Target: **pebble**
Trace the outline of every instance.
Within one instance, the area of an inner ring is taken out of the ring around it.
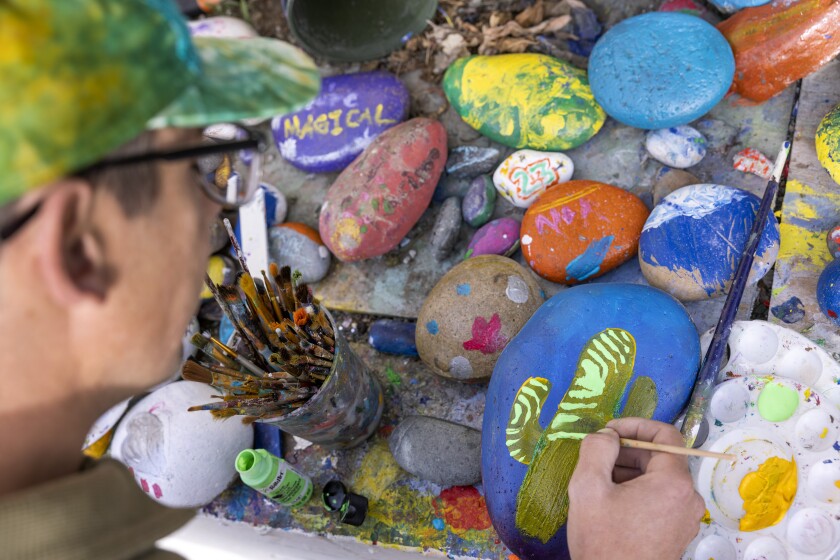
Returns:
[[[188,22],[187,23],[191,35],[195,37],[234,38],[251,38],[259,36],[254,28],[246,22],[237,18],[222,16],[216,16]]]
[[[706,9],[692,0],[666,0],[659,6],[659,11],[670,12],[677,12],[684,13],[696,16],[700,16],[706,12]]]
[[[415,339],[416,324],[412,322],[400,321],[392,319],[380,319],[370,323],[368,343],[376,350],[383,353],[416,357],[418,354]]]
[[[471,179],[479,175],[490,173],[495,168],[501,154],[499,150],[495,148],[486,148],[474,146],[460,146],[450,150],[446,165],[446,171],[448,175],[458,178],[465,179]]]
[[[836,259],[840,257],[840,223],[831,228],[828,233],[826,239],[828,250],[832,257]]]
[[[623,395],[627,395],[643,376],[653,381],[641,400],[656,420],[672,423],[691,394],[701,354],[698,332],[684,308],[669,295],[644,285],[616,284],[589,284],[566,289],[546,301],[508,345],[497,362],[488,387],[482,430],[482,466],[484,494],[490,518],[502,541],[518,558],[569,558],[561,517],[551,518],[556,524],[535,538],[532,511],[557,511],[574,463],[561,460],[576,455],[579,441],[544,437],[568,427],[570,432],[594,431],[621,410]],[[564,416],[586,415],[586,408],[558,409],[559,403],[579,404],[589,395],[600,395],[586,400],[599,405],[605,416],[587,419],[585,428],[563,423]],[[623,329],[635,344],[618,356],[619,343],[612,347],[591,345],[591,355],[583,350],[607,329]],[[629,358],[626,366],[599,367],[598,363],[606,354],[616,362]],[[523,509],[523,497],[534,498],[533,508]],[[526,485],[526,478],[540,481],[541,489]],[[557,460],[546,463],[544,453],[553,453]],[[536,432],[529,438],[521,437],[528,427]],[[568,392],[585,394],[584,398],[569,396]],[[628,380],[622,379],[621,371],[633,375]],[[569,391],[577,375],[576,391]],[[525,385],[529,378],[540,383]],[[663,343],[663,333],[667,333],[667,343]]]
[[[663,290],[683,301],[703,300],[723,295],[728,291],[761,200],[751,193],[731,187],[711,184],[696,184],[678,189],[666,197],[654,208],[644,226],[639,244],[639,256],[642,273],[650,284]],[[772,267],[779,249],[779,227],[774,217],[770,214],[760,240],[750,275],[750,284],[755,284]]]
[[[689,126],[682,125],[663,129],[650,131],[646,137],[645,145],[648,152],[654,159],[672,168],[683,169],[697,164],[706,156],[706,138],[695,129]]]
[[[425,416],[410,416],[403,419],[389,437],[388,442],[393,457],[402,468],[422,480],[426,480],[445,487],[474,485],[481,482],[481,432],[472,428],[444,420]]]
[[[465,258],[476,257],[482,255],[498,255],[509,256],[516,252],[520,244],[520,222],[512,218],[504,217],[492,221],[479,228],[473,236],[468,246]]]
[[[653,202],[656,206],[663,198],[676,190],[685,186],[702,183],[697,177],[686,171],[679,169],[674,169],[665,167],[660,170],[655,180],[653,190]]]
[[[567,43],[571,52],[580,56],[587,57],[589,56],[597,40],[601,35],[603,27],[598,20],[597,15],[590,9],[581,2],[576,4],[571,5],[572,26],[571,33],[578,39],[568,39]]]
[[[733,158],[733,165],[734,169],[744,172],[756,175],[768,181],[772,175],[773,167],[773,163],[764,154],[757,150],[752,148],[747,148],[737,153]]]
[[[472,227],[479,227],[487,223],[492,216],[495,208],[496,198],[496,190],[492,180],[489,176],[485,175],[474,178],[471,182],[469,189],[464,197],[462,205],[462,214],[465,221]]]
[[[428,206],[443,169],[446,156],[446,131],[438,121],[424,118],[416,118],[391,128],[376,138],[363,154],[339,175],[327,193],[320,213],[319,226],[321,237],[332,253],[341,260],[349,262],[380,256],[395,248],[417,222]]]
[[[760,6],[768,3],[772,0],[711,0],[709,1],[725,13],[733,13],[742,9],[752,7]]]
[[[589,60],[589,79],[595,99],[610,116],[627,125],[644,129],[660,129],[686,124],[704,115],[722,99],[731,84],[735,69],[735,61],[728,42],[715,27],[698,17],[677,12],[651,12],[624,20],[607,31],[597,43]]]
[[[771,313],[777,318],[787,324],[792,324],[802,320],[805,316],[805,310],[802,302],[798,297],[794,296],[785,302],[771,308]]]
[[[448,271],[429,293],[420,310],[417,321],[416,342],[420,358],[436,373],[444,377],[466,382],[485,380],[491,375],[495,362],[507,343],[519,330],[542,303],[541,290],[529,272],[513,260],[495,255],[485,255],[466,260]]]
[[[455,197],[450,197],[444,201],[439,211],[432,231],[431,244],[434,249],[436,260],[444,260],[451,252],[458,240],[462,218],[461,213],[461,203],[459,198]]]
[[[704,118],[694,123],[694,127],[703,134],[707,141],[707,148],[713,150],[718,150],[722,152],[727,152],[732,145],[736,142],[740,129],[725,122],[717,119]]]
[[[816,146],[817,156],[821,164],[836,183],[840,184],[840,104],[825,116],[820,123],[816,133]]]
[[[300,111],[276,117],[272,121],[272,130],[276,144],[282,156],[296,167],[308,172],[333,172],[343,170],[372,143],[375,138],[388,129],[405,120],[408,114],[410,100],[408,90],[394,75],[383,71],[375,71],[333,76],[323,79],[321,91],[317,97]]]
[[[533,150],[519,150],[506,158],[494,172],[493,181],[501,196],[519,208],[527,208],[544,192],[549,188],[570,180],[574,171],[574,165],[571,159],[563,153],[557,153],[541,152]]]
[[[290,266],[293,272],[298,270],[301,274],[300,282],[313,283],[318,282],[326,276],[329,270],[331,262],[331,256],[329,251],[322,241],[317,231],[304,224],[293,222],[287,222],[270,228],[268,232],[270,260],[281,266]]]
[[[444,173],[438,183],[435,190],[432,198],[433,202],[441,203],[445,200],[451,197],[463,198],[468,191],[472,183],[470,179],[455,177]]]
[[[840,260],[832,260],[825,268],[820,275],[817,284],[816,294],[819,307],[822,312],[836,325],[840,326]]]
[[[553,57],[532,53],[485,56],[474,56],[458,59],[447,70],[443,79],[443,88],[452,106],[465,122],[489,138],[506,146],[551,151],[567,150],[583,144],[599,131],[605,120],[605,114],[592,95],[587,78],[586,72]]]
[[[533,270],[550,281],[569,285],[596,278],[630,259],[636,254],[642,229],[649,212],[644,203],[635,195],[615,186],[588,180],[574,180],[545,192],[526,212],[522,223],[520,239],[524,258]]]

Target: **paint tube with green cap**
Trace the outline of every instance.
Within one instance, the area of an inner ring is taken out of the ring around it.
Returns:
[[[304,505],[310,498],[313,492],[313,484],[310,478],[298,472],[285,461],[262,449],[247,449],[240,452],[236,459],[235,467],[244,483],[252,488],[283,505],[294,508]]]

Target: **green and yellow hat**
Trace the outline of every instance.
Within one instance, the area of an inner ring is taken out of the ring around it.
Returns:
[[[191,38],[185,22],[171,0],[1,0],[0,5],[0,206],[29,190],[88,166],[147,129],[167,127],[199,127],[216,123],[271,117],[299,109],[318,93],[320,78],[312,60],[299,50],[283,42],[266,38],[226,39],[203,37]]]

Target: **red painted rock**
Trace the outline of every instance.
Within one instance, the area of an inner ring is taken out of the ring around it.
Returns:
[[[527,211],[522,222],[520,237],[523,254],[533,270],[548,280],[570,285],[597,277],[625,262],[637,253],[642,228],[650,212],[639,198],[623,189],[599,182],[584,180],[574,180],[550,189],[540,196]]]
[[[429,204],[445,163],[447,150],[445,129],[439,122],[424,118],[415,118],[392,128],[383,133],[347,168],[340,174],[327,193],[320,215],[319,227],[321,237],[332,253],[342,261],[355,261],[379,256],[393,249],[416,223]]]

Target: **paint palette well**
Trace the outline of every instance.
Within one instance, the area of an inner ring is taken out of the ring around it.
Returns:
[[[764,321],[736,321],[733,325],[729,341],[729,358],[727,363],[721,367],[721,377],[728,378],[744,375],[771,375],[783,377],[809,386],[840,408],[840,365],[824,350],[811,340],[793,330]],[[701,337],[701,346],[704,353],[708,349],[714,330],[710,330]]]
[[[685,560],[764,560],[827,559],[840,545],[840,415],[832,402],[809,387],[791,380],[772,376],[747,376],[726,381],[718,386],[711,399],[708,415],[710,430],[703,449],[737,455],[738,459],[732,463],[707,459],[692,458],[689,463],[696,487],[706,503],[710,521],[701,523],[700,531],[683,556]],[[742,518],[746,522],[765,521],[752,530],[741,530]]]

